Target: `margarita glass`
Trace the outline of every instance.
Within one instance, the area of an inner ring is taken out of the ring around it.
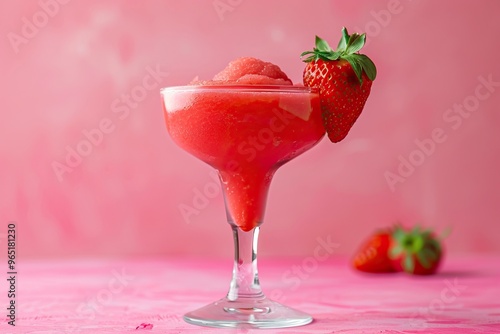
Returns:
[[[192,85],[194,86],[171,87],[162,89],[163,106],[168,132],[178,146],[210,165],[218,171],[223,191],[228,222],[232,228],[235,247],[233,275],[227,297],[187,314],[183,317],[188,323],[214,327],[232,327],[247,326],[259,328],[278,328],[304,325],[313,321],[311,316],[268,299],[261,290],[257,268],[257,243],[260,226],[263,222],[268,190],[274,173],[280,166],[308,150],[320,141],[325,133],[322,123],[319,94],[308,87],[268,85]]]

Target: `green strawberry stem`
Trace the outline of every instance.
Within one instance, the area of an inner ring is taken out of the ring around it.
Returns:
[[[366,75],[372,82],[376,77],[377,72],[375,66],[371,59],[365,55],[358,52],[364,45],[366,40],[366,33],[361,34],[355,33],[349,35],[346,28],[342,27],[342,36],[335,51],[333,50],[326,41],[317,36],[315,42],[315,48],[311,51],[302,52],[301,57],[308,56],[303,62],[311,62],[320,59],[327,61],[330,60],[345,60],[349,62],[361,84],[362,82],[362,74],[364,71]]]
[[[432,264],[438,257],[441,250],[441,246],[438,240],[433,235],[431,230],[421,230],[420,226],[416,226],[410,231],[406,231],[400,226],[397,225],[393,233],[393,237],[396,242],[396,245],[390,249],[389,256],[394,259],[403,256],[402,264],[407,272],[413,272],[415,265],[414,255],[420,264],[425,268],[430,268]],[[430,244],[434,247],[429,247]]]

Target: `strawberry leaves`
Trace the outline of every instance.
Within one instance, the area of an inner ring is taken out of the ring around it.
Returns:
[[[428,230],[423,230],[416,225],[412,230],[406,230],[400,227],[396,227],[392,236],[394,242],[389,251],[389,256],[397,265],[401,267],[404,272],[416,274],[430,274],[434,273],[442,255],[442,248],[439,239],[435,237],[432,231]]]
[[[317,36],[315,40],[316,50],[325,53],[326,56],[331,50],[331,48],[327,42],[327,41],[324,40]]]
[[[358,51],[362,49],[366,41],[366,33],[361,34],[355,33],[349,35],[345,26],[342,30],[342,36],[335,51],[333,50],[326,41],[317,36],[315,40],[315,48],[311,51],[302,52],[301,57],[308,56],[303,62],[311,62],[320,59],[327,61],[330,60],[339,60],[343,59],[349,62],[355,73],[361,85],[362,83],[362,73],[365,72],[367,77],[372,81],[376,78],[377,72],[374,64],[369,57],[363,54],[359,54]]]

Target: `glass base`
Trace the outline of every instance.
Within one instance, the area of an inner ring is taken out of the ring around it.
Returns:
[[[226,298],[221,299],[213,303],[191,312],[184,315],[184,320],[191,324],[210,327],[235,328],[239,327],[244,328],[280,328],[300,326],[311,323],[313,319],[310,315],[288,307],[264,297],[256,300],[252,299],[245,301],[240,300],[232,301]]]

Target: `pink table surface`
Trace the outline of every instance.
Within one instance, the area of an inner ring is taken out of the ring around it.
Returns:
[[[315,320],[310,325],[288,329],[261,330],[251,329],[215,329],[190,325],[181,320],[184,313],[220,298],[226,293],[231,273],[232,260],[217,260],[145,259],[97,261],[86,260],[21,262],[18,266],[17,289],[17,318],[15,327],[0,323],[0,333],[60,334],[65,333],[248,333],[434,333],[500,333],[500,256],[469,256],[445,260],[440,274],[428,277],[413,277],[402,274],[368,275],[352,271],[346,258],[335,258],[320,262],[312,258],[282,259],[260,259],[260,277],[265,293],[289,305],[312,314]],[[0,305],[5,315],[7,285],[2,278],[0,289]],[[153,329],[135,329],[142,323],[153,324]]]

